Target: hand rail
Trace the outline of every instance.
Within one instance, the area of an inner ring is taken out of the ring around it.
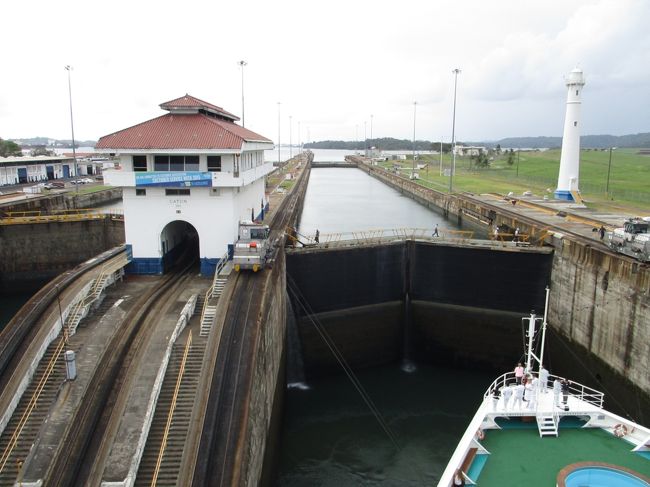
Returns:
[[[580,400],[601,408],[603,407],[604,397],[604,393],[579,383],[569,380],[569,394]],[[484,399],[488,398],[492,393],[495,388],[501,388],[501,387],[514,384],[516,380],[513,372],[506,372],[492,382],[484,394]],[[563,377],[553,375],[549,375],[549,381],[551,382],[556,379],[563,380]],[[537,377],[538,373],[528,373],[533,377]]]
[[[17,444],[21,433],[30,417],[43,390],[47,381],[51,375],[62,352],[65,347],[66,341],[65,333],[59,342],[52,357],[48,363],[45,372],[41,378],[29,402],[25,411],[21,417],[11,438],[0,459],[0,472],[2,472],[13,450]]]
[[[155,487],[157,484],[157,480],[165,451],[173,417],[175,410],[180,388],[185,369],[187,359],[192,343],[192,334],[190,330],[188,337],[180,367],[170,407],[168,414],[167,421],[163,435],[159,452],[151,483],[151,487]]]

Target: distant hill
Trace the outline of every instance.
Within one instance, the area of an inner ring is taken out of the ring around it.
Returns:
[[[650,148],[650,133],[640,133],[620,136],[606,135],[586,135],[581,137],[581,148],[607,148],[611,147],[632,148]],[[477,142],[459,141],[458,144],[494,147],[499,144],[502,148],[561,148],[562,137],[512,137],[494,141],[481,141]],[[304,148],[352,150],[363,150],[363,141],[326,140],[305,144]],[[405,139],[382,138],[368,140],[368,147],[374,146],[384,150],[394,150],[409,151],[413,149],[413,141]],[[416,141],[416,150],[439,150],[439,142],[421,141]],[[443,151],[448,153],[450,144],[443,144]]]
[[[368,139],[367,143],[368,147],[376,147],[382,150],[413,151],[413,141],[406,139],[384,138],[376,138],[374,139]],[[364,141],[327,140],[323,141],[313,142],[304,144],[304,148],[325,149],[354,150],[364,150]],[[416,151],[433,150],[439,150],[439,142],[434,142],[418,140],[414,143]],[[450,151],[450,144],[443,142],[443,151]]]
[[[607,148],[611,147],[632,148],[650,148],[650,133],[640,133],[620,136],[606,135],[585,135],[581,137],[581,148]],[[485,145],[493,147],[498,144],[505,148],[550,148],[561,147],[562,137],[512,137],[502,139],[497,141],[487,142],[471,143],[471,145]]]
[[[40,147],[44,146],[48,148],[72,148],[72,143],[71,139],[54,139],[46,137],[33,137],[31,138],[21,138],[23,139],[12,138],[8,139],[27,149],[31,147]],[[93,147],[96,145],[96,141],[92,140],[75,140],[75,147]]]

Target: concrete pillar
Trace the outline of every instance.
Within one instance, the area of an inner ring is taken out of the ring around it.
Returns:
[[[76,371],[76,367],[75,352],[70,350],[65,352],[66,374],[67,380],[75,380],[77,375]]]
[[[585,82],[582,70],[574,68],[566,78],[566,84],[568,91],[566,109],[558,183],[554,198],[571,201],[575,200],[571,192],[579,192],[578,186],[579,180],[580,138],[580,129],[581,93]]]

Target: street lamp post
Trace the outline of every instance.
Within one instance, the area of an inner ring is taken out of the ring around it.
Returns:
[[[75,172],[75,177],[79,178],[78,177],[78,168],[76,156],[75,139],[74,135],[73,112],[72,106],[71,85],[71,74],[72,66],[66,64],[65,68],[68,73],[69,98],[70,114],[71,124],[72,144],[73,156]],[[80,191],[79,190],[79,183],[75,184],[76,192]]]
[[[367,135],[367,123],[368,122],[364,121],[364,155],[366,158],[368,154],[367,147],[368,140]]]
[[[610,176],[611,170],[612,156],[612,152],[613,148],[611,146],[609,149],[609,159],[607,176],[606,189],[606,195],[609,199],[609,194]]]
[[[244,68],[247,64],[247,62],[243,60],[241,60],[238,64],[240,65],[241,69],[241,82],[242,104],[242,127],[245,127],[245,121],[244,100]]]
[[[281,163],[280,145],[281,135],[281,127],[280,110],[281,102],[277,102],[278,108],[278,167],[280,167]]]
[[[373,121],[374,115],[371,114],[370,117],[370,142],[372,145],[373,137]]]
[[[290,147],[290,160],[292,157],[292,117],[290,114],[289,119],[289,123]]]
[[[414,101],[413,106],[414,104],[413,121],[413,155],[411,179],[415,179],[415,167],[416,145],[416,113],[417,101]]]
[[[453,188],[453,175],[455,171],[456,150],[455,137],[455,127],[456,105],[457,81],[457,77],[461,70],[456,68],[452,71],[454,75],[454,96],[453,111],[452,134],[452,162],[450,174],[449,188],[449,192],[451,195]]]

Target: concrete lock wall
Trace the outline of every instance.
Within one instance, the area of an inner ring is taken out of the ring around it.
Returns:
[[[57,210],[93,208],[112,202],[119,201],[122,197],[122,188],[113,188],[91,193],[78,195],[71,191],[54,195],[50,195],[34,198],[25,199],[24,201],[8,203],[0,205],[0,211],[5,212],[28,211],[42,211],[48,213]]]
[[[492,367],[509,366],[521,356],[521,317],[535,308],[541,313],[544,302],[544,289],[550,279],[551,253],[507,252],[492,248],[460,247],[411,241],[351,249],[303,251],[288,255],[288,279],[293,279],[311,308],[351,365],[358,367],[379,364],[402,358],[412,358],[437,363],[463,364],[481,362]],[[303,311],[298,318],[305,367],[308,375],[326,373],[336,369],[337,365],[308,317]],[[494,344],[495,348],[483,350],[482,343]],[[495,362],[495,355],[504,358]]]
[[[107,218],[87,221],[42,223],[0,226],[0,291],[7,292],[29,291],[76,265],[108,249],[124,243],[124,231],[123,222]]]
[[[643,391],[646,402],[650,394],[650,292],[650,268],[638,262],[564,240],[558,244],[553,262],[552,287],[549,320],[560,336],[571,341],[576,354],[587,366],[581,367],[574,363],[575,369],[599,383],[600,387],[614,390],[625,383]],[[650,403],[646,410],[650,417]]]

